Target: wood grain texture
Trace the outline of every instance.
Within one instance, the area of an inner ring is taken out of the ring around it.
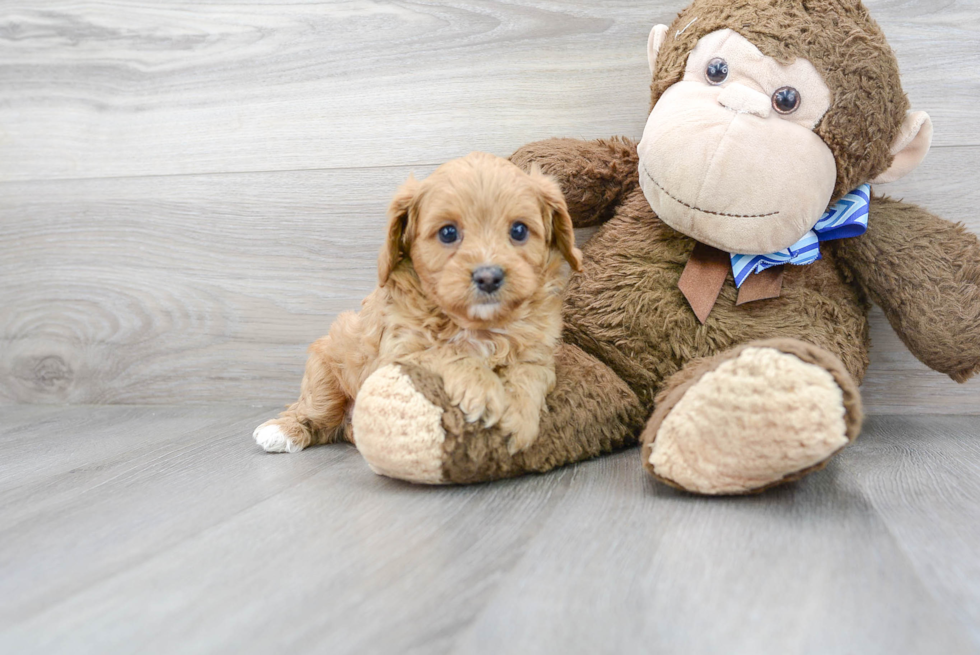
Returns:
[[[881,517],[930,593],[945,600],[946,608],[970,627],[974,642],[980,643],[980,598],[975,592],[980,582],[980,559],[976,555],[980,521],[980,442],[977,438],[977,419],[970,417],[945,418],[937,424],[932,417],[890,417],[873,419],[849,456],[841,461],[837,482],[849,492],[864,496]]]
[[[146,178],[6,185],[0,226],[0,302],[5,309],[0,317],[0,395],[8,400],[83,403],[161,403],[187,401],[285,402],[296,390],[308,343],[325,333],[337,312],[355,308],[376,283],[376,257],[383,235],[386,198],[367,196],[359,190],[374,187],[389,195],[409,172],[397,169]]]
[[[572,653],[583,652],[956,654],[980,651],[980,572],[977,568],[980,418],[873,417],[862,437],[821,473],[757,498],[699,499],[656,484],[641,469],[634,450],[542,475],[471,487],[423,488],[375,476],[350,446],[319,447],[294,455],[265,455],[249,441],[250,428],[274,410],[226,407],[3,408],[0,413],[19,425],[0,434],[0,652],[287,653]]]
[[[505,155],[527,141],[557,135],[585,138],[641,134],[647,103],[646,35],[652,23],[669,22],[685,1],[588,3],[583,0],[502,2],[176,2],[124,0],[82,2],[5,2],[0,10],[0,403],[287,403],[297,392],[307,345],[372,288],[385,207],[396,186],[412,171],[423,176],[441,161],[478,148]],[[980,9],[964,4],[881,0],[867,2],[897,50],[913,105],[930,112],[936,123],[936,147],[921,169],[887,190],[980,232],[980,187],[975,182],[980,166]],[[873,364],[864,388],[869,412],[980,413],[980,381],[958,386],[915,361],[878,314],[873,325]]]
[[[548,136],[602,137],[617,134],[640,135],[645,118],[648,78],[644,47],[652,25],[671,21],[686,0],[592,2],[580,1],[507,3],[482,0],[427,2],[172,2],[168,0],[120,0],[88,3],[48,0],[44,2],[5,2],[0,24],[0,180],[11,180],[362,167],[437,163],[469,151],[510,152],[523,143]],[[965,4],[882,0],[867,2],[897,50],[911,100],[937,119],[937,145],[980,145],[975,99],[980,96],[976,43],[980,37],[980,12]]]
[[[0,314],[0,400],[8,402],[164,404],[224,402],[287,403],[296,395],[308,344],[326,332],[337,312],[355,308],[376,282],[376,252],[382,240],[387,198],[410,171],[426,176],[432,167],[422,167],[40,182],[8,183],[0,203]],[[877,311],[873,327],[873,364],[864,386],[869,412],[980,413],[980,381],[957,385],[914,359]],[[957,170],[964,165],[980,165],[980,148],[937,150],[928,164],[939,172],[935,186],[921,183],[925,170],[894,189],[897,196],[922,197],[926,206],[947,196],[951,217],[980,230],[980,220],[970,214],[971,198],[980,204],[980,189]]]

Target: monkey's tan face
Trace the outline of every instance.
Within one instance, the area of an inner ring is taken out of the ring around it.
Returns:
[[[689,56],[684,79],[668,89],[660,98],[649,117],[638,149],[640,182],[645,195],[660,219],[680,232],[725,251],[743,254],[767,254],[792,246],[817,222],[827,208],[835,188],[837,169],[832,150],[812,131],[832,105],[831,92],[812,63],[799,59],[788,66],[764,55],[742,35],[726,29],[704,36]]]

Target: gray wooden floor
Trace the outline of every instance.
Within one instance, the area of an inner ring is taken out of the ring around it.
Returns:
[[[682,653],[977,653],[980,644],[980,417],[872,417],[859,441],[821,473],[761,497],[710,500],[687,496],[655,484],[640,468],[636,449],[544,475],[473,487],[423,488],[375,476],[349,446],[320,447],[295,455],[264,455],[248,440],[249,431],[272,410],[231,406],[59,408],[17,406],[0,409],[0,652],[5,653]]]

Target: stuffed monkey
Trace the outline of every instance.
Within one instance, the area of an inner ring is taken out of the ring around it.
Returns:
[[[506,434],[467,422],[449,402],[438,377],[416,367],[395,365],[377,371],[362,387],[352,419],[356,444],[373,469],[398,478],[427,483],[466,483],[541,471],[641,442],[641,462],[657,480],[699,494],[753,493],[817,470],[858,436],[862,419],[859,386],[868,365],[870,304],[878,304],[908,349],[928,366],[962,383],[980,369],[980,246],[975,235],[916,206],[872,194],[870,186],[896,180],[917,167],[929,149],[933,127],[926,113],[910,111],[893,53],[863,4],[854,0],[695,0],[670,27],[658,26],[650,34],[651,108],[642,141],[554,139],[523,146],[511,159],[524,168],[535,165],[559,179],[575,226],[602,226],[584,248],[584,269],[571,279],[564,302],[564,341],[557,354],[557,387],[550,396],[538,439],[523,452],[508,453]]]

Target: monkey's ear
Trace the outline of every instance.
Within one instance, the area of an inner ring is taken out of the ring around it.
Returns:
[[[419,183],[411,174],[404,184],[399,188],[391,202],[388,211],[388,218],[387,239],[379,254],[378,267],[378,273],[379,285],[384,286],[394,268],[405,256],[408,245],[406,241],[406,234],[410,235],[409,225],[411,218],[412,207],[416,199],[419,187]]]
[[[883,184],[897,181],[914,170],[922,161],[930,149],[933,133],[933,126],[930,118],[926,112],[909,112],[902,126],[899,134],[891,150],[894,159],[892,165],[871,183],[875,184]]]
[[[668,32],[668,26],[661,24],[654,26],[650,33],[647,46],[648,62],[651,74],[655,71],[656,61],[661,47],[665,40]]]
[[[580,272],[582,268],[582,253],[575,245],[575,236],[572,221],[569,214],[564,196],[557,182],[551,177],[542,172],[535,162],[531,167],[529,174],[538,187],[538,193],[540,198],[550,218],[550,245],[558,250],[576,272]],[[546,214],[546,226],[549,218]]]

